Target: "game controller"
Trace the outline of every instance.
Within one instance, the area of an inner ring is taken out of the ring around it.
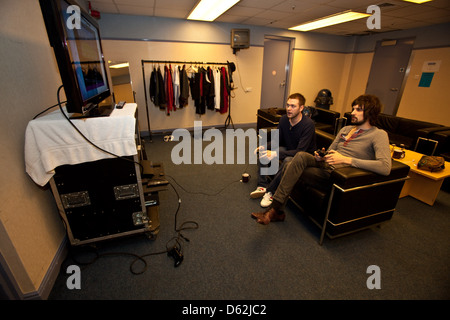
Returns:
[[[324,150],[320,149],[319,149],[316,151],[320,157],[325,157],[323,156],[327,155],[328,152]]]
[[[184,257],[183,256],[181,252],[177,247],[173,247],[172,249],[167,252],[168,256],[172,257],[175,261],[174,263],[174,267],[178,267],[181,263],[182,262]]]

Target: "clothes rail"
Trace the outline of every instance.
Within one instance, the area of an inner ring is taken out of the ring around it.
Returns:
[[[149,63],[160,64],[164,63],[173,64],[195,64],[214,65],[228,65],[228,62],[224,63],[220,62],[207,62],[187,61],[183,61],[163,60],[142,60],[142,64]]]
[[[229,62],[224,63],[220,62],[209,62],[187,61],[163,60],[141,60],[142,71],[143,77],[143,81],[145,97],[146,110],[148,130],[149,130],[150,141],[152,141],[152,136],[150,124],[150,120],[148,102],[147,89],[145,69],[145,64],[188,64],[193,65],[197,64],[208,65],[218,65],[229,66]],[[229,99],[228,116],[225,125],[226,129],[230,123],[234,126],[232,122],[230,113],[231,109],[231,104]]]

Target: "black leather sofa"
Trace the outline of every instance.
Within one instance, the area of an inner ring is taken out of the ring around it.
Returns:
[[[450,130],[440,130],[438,131],[433,132],[429,135],[429,139],[433,140],[438,142],[437,148],[435,152],[435,155],[443,156],[446,161],[450,161]]]
[[[364,170],[351,167],[340,168],[333,171],[328,183],[318,183],[311,178],[311,174],[319,168],[307,168],[297,183],[290,196],[290,200],[322,230],[318,244],[322,244],[325,236],[333,238],[376,226],[391,219],[405,181],[408,177],[410,167],[393,159],[391,172],[387,177]],[[321,147],[327,148],[334,139],[334,135],[316,129],[317,140]]]
[[[410,168],[406,165],[392,159],[392,169],[390,175],[382,176],[368,171],[350,167],[342,168],[334,170],[328,183],[318,183],[310,176],[316,168],[309,168],[305,170],[291,193],[290,200],[321,229],[319,244],[323,243],[325,235],[332,238],[376,226],[391,219],[405,181],[408,177]],[[317,108],[318,112],[315,116],[316,122],[316,139],[317,147],[327,149],[335,138],[336,124],[337,119],[341,119],[338,112]],[[257,117],[257,129],[267,128],[269,130],[276,127],[285,109],[259,109]]]
[[[398,146],[402,143],[406,149],[414,150],[419,137],[430,139],[436,138],[436,133],[443,131],[449,131],[450,128],[443,125],[417,120],[410,119],[384,114],[380,114],[378,117],[376,126],[386,131],[389,137],[390,143]],[[440,147],[438,143],[437,151],[440,153],[450,152],[450,148],[442,147],[443,143]],[[347,119],[347,123],[351,123],[351,112],[347,112],[343,115]],[[445,140],[441,136],[439,141]]]
[[[315,123],[315,128],[330,133],[334,135],[337,122],[340,118],[340,113],[338,112],[321,108],[312,107],[308,106],[310,107],[305,107],[304,114],[307,109],[311,116],[312,119]],[[257,113],[257,130],[264,128],[276,128],[282,115],[286,114],[285,108],[269,108],[267,109],[259,109]]]

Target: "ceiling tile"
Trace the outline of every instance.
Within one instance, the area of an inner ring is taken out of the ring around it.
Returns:
[[[351,9],[355,11],[365,12],[369,5],[376,4],[381,7],[381,30],[368,30],[363,18],[358,24],[348,23],[320,29],[313,32],[342,35],[349,34],[361,34],[386,32],[394,30],[413,28],[420,26],[427,26],[440,23],[450,22],[450,0],[434,0],[420,5],[398,0],[266,0],[242,0],[215,21],[248,25],[267,26],[286,29],[300,24]],[[185,19],[199,0],[91,0],[92,8],[103,13],[118,13],[122,14],[155,16]]]

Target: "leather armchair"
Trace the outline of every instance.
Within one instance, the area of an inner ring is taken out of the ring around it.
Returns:
[[[405,181],[408,177],[409,167],[392,159],[392,171],[387,177],[364,170],[351,167],[340,168],[333,171],[329,181],[315,181],[310,177],[314,170],[321,170],[317,168],[307,168],[300,178],[291,194],[290,199],[299,209],[308,215],[321,230],[319,244],[322,245],[325,235],[332,238],[375,226],[391,219]]]

